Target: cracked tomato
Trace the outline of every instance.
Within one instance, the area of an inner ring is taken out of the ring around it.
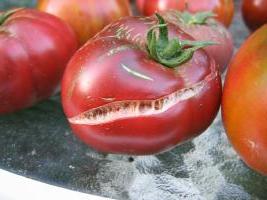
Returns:
[[[120,18],[121,17],[130,15],[131,12],[129,2],[128,0],[38,0],[38,9],[49,13],[57,16],[65,21],[71,25],[77,36],[79,41],[80,45],[83,45],[88,39],[92,37],[98,32],[105,26],[111,22]]]
[[[137,3],[137,7],[141,14],[148,16],[152,15],[156,12],[165,11],[171,9],[173,9],[183,11],[188,11],[193,13],[207,11],[211,11],[215,13],[216,15],[216,19],[226,26],[227,27],[231,24],[234,12],[234,5],[233,0],[154,0],[152,4],[151,1],[145,0],[137,0],[136,3]]]
[[[158,20],[153,17],[127,17],[113,23],[107,27],[78,51],[71,60],[65,72],[62,84],[62,100],[64,111],[75,134],[89,145],[100,151],[112,153],[130,154],[134,155],[155,154],[169,149],[202,133],[211,123],[216,115],[220,104],[221,90],[221,83],[220,74],[214,62],[201,48],[211,42],[193,41],[191,37],[171,23],[167,25],[162,17],[158,16]]]
[[[49,14],[30,9],[15,9],[0,14],[0,113],[6,113],[15,111],[30,106],[39,101],[49,97],[53,94],[58,86],[65,68],[69,59],[77,49],[77,44],[75,35],[69,26],[59,19]]]
[[[247,165],[261,173],[267,175],[267,95],[266,91],[267,85],[267,25],[264,26],[252,34],[243,44],[230,64],[226,78],[223,94],[222,111],[223,120],[228,137],[236,150]]]

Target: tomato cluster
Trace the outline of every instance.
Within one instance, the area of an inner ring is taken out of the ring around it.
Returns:
[[[141,14],[149,17],[131,16],[130,4],[128,0],[71,0],[67,1],[51,0],[38,0],[38,10],[20,8],[0,13],[0,114],[16,111],[33,105],[37,102],[50,97],[55,91],[62,78],[61,91],[63,109],[74,133],[87,144],[101,152],[137,155],[156,154],[172,148],[199,135],[212,123],[219,109],[223,92],[222,109],[223,122],[229,139],[243,160],[252,168],[263,174],[267,175],[267,117],[267,98],[265,90],[267,86],[267,25],[263,26],[248,38],[232,60],[233,44],[231,35],[227,29],[232,20],[234,9],[233,0],[183,0],[179,1],[167,0],[155,0],[153,5],[150,1],[136,0],[136,4]],[[253,30],[266,23],[266,0],[248,1],[244,0],[242,10],[245,22]],[[227,67],[230,62],[223,91],[222,92],[221,74]]]

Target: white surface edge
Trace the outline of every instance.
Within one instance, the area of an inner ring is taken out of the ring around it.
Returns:
[[[112,200],[110,199],[96,196],[79,192],[77,192],[59,187],[50,185],[17,175],[0,169],[0,200],[44,200],[53,199],[76,200]]]

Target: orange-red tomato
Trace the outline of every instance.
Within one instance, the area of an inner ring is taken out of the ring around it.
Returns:
[[[251,30],[255,30],[265,23],[267,23],[267,0],[243,0],[242,7],[242,13],[244,20],[246,24]]]
[[[196,12],[205,11],[213,11],[217,16],[217,20],[224,24],[227,27],[231,24],[234,12],[234,7],[233,0],[154,0],[152,4],[151,1],[145,0],[137,0],[137,6],[139,10],[142,14],[147,16],[151,15],[155,12],[160,11],[164,11],[170,9],[175,9],[180,10],[182,11],[187,10],[194,13]]]
[[[75,32],[81,45],[85,43],[88,39],[92,37],[98,32],[105,26],[111,22],[121,17],[130,15],[130,9],[128,0],[38,0],[38,9],[52,14],[57,16],[64,20],[71,25]]]
[[[266,24],[247,39],[233,59],[229,68],[226,79],[223,93],[222,112],[225,128],[228,136],[235,149],[240,155],[243,160],[252,168],[263,174],[267,175],[267,91],[267,26]]]

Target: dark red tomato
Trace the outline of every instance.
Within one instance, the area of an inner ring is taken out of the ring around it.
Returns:
[[[205,11],[211,11],[215,13],[217,15],[216,18],[219,21],[227,27],[231,24],[234,12],[234,7],[233,0],[154,0],[153,3],[151,1],[145,0],[137,0],[137,6],[140,12],[144,15],[148,16],[160,11],[165,11],[170,9],[174,9],[182,11],[186,10],[193,13]]]
[[[267,95],[266,91],[267,85],[267,26],[266,24],[247,39],[241,47],[232,61],[227,74],[225,84],[223,95],[222,114],[225,127],[228,136],[235,149],[246,163],[252,168],[267,176]]]
[[[255,30],[264,24],[267,23],[267,0],[243,0],[242,5],[242,14],[245,22],[249,29],[253,31]]]
[[[162,34],[158,39],[155,32],[150,28],[158,22],[154,17],[145,18],[139,17],[127,17],[113,23],[107,27],[77,52],[71,60],[65,72],[62,84],[62,99],[64,110],[75,134],[86,143],[100,151],[112,153],[133,154],[153,154],[167,150],[198,135],[208,127],[216,115],[220,104],[221,88],[221,82],[219,73],[214,61],[202,50],[197,50],[194,54],[190,51],[200,47],[180,48],[179,44],[185,43],[190,46],[189,41],[193,39],[174,25],[168,24],[169,36],[175,40],[168,39],[168,30],[162,21],[160,30]],[[153,60],[158,56],[158,61]],[[145,38],[148,32],[148,40]],[[175,64],[180,61],[180,65]]]
[[[59,17],[71,25],[77,36],[79,41],[80,45],[83,45],[88,39],[92,37],[98,32],[105,26],[111,22],[120,18],[121,17],[130,15],[130,8],[128,0],[38,0],[38,9],[49,13],[55,15]]]
[[[8,11],[2,14],[0,18],[0,91],[0,114],[11,112],[30,106],[39,101],[48,97],[53,94],[59,83],[68,61],[75,51],[77,47],[75,35],[69,26],[57,18],[51,15],[34,10],[28,9],[16,9],[18,10]]]
[[[181,12],[173,10],[165,11],[166,12],[160,13],[166,18],[164,19],[168,21],[177,25],[184,31],[189,34],[194,38],[199,41],[205,41],[209,40],[214,42],[218,44],[205,47],[205,49],[210,56],[214,58],[219,67],[221,72],[223,72],[227,66],[232,56],[233,52],[233,44],[232,37],[230,33],[222,24],[215,20],[211,19],[212,13],[201,12],[194,14],[190,14],[187,12]]]

